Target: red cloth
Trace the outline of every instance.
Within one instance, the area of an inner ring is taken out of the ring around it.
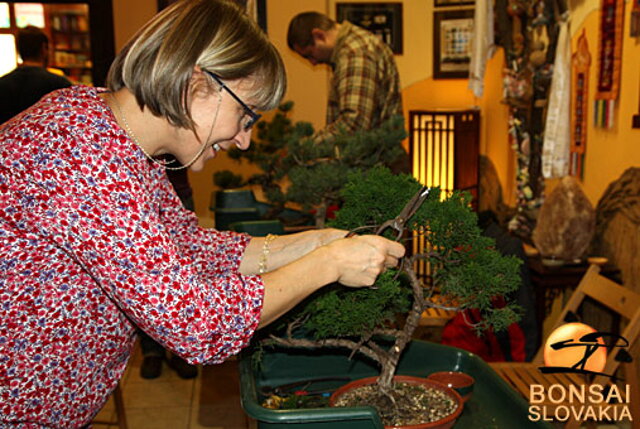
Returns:
[[[446,324],[443,330],[441,343],[463,349],[471,352],[479,356],[484,360],[488,362],[511,361],[517,361],[521,362],[525,360],[525,340],[523,332],[519,325],[515,322],[508,327],[506,338],[508,344],[506,348],[500,344],[495,334],[492,330],[488,330],[479,335],[469,323],[476,323],[481,320],[478,310],[466,310],[466,319],[462,312],[460,312]]]
[[[135,324],[163,345],[193,363],[217,363],[236,353],[248,343],[260,320],[264,284],[259,276],[244,276],[238,273],[239,261],[250,238],[246,235],[199,228],[195,215],[183,208],[162,167],[150,162],[116,122],[112,112],[98,95],[102,90],[83,86],[56,91],[0,128],[0,427],[79,427],[87,424],[104,404],[125,369],[135,338]]]

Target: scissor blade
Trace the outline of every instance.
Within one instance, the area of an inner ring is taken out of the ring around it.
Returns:
[[[411,216],[413,216],[427,198],[431,189],[430,187],[423,186],[409,201],[405,206],[400,213],[398,217],[402,218],[404,220],[405,224]]]

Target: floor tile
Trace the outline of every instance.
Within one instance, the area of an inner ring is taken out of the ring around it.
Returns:
[[[127,421],[129,429],[172,429],[189,428],[189,424],[191,409],[190,405],[185,407],[151,407],[131,409],[126,409]]]

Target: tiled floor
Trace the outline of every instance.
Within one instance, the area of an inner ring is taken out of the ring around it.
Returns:
[[[204,370],[199,367],[199,375],[195,379],[187,380],[182,379],[165,364],[161,375],[158,379],[148,380],[141,378],[139,374],[142,357],[137,347],[121,382],[122,391],[126,412],[128,429],[253,429],[256,425],[243,413],[240,403],[236,362],[232,360],[221,365],[209,366]],[[95,420],[115,421],[115,407],[112,397]],[[94,429],[118,429],[116,425],[93,424]]]

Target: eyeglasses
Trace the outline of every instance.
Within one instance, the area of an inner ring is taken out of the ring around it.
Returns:
[[[211,77],[237,101],[242,107],[244,111],[247,116],[246,121],[243,115],[243,123],[241,124],[243,131],[248,131],[261,117],[261,115],[257,113],[247,105],[230,89],[221,81],[220,77],[210,71],[204,70]]]

